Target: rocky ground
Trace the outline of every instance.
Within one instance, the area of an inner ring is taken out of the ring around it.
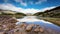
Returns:
[[[60,32],[54,30],[49,28],[46,28],[36,24],[28,24],[24,22],[18,25],[14,24],[18,21],[16,19],[9,16],[8,17],[6,16],[0,16],[0,34],[60,34]]]

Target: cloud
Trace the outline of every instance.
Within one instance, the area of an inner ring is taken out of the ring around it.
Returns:
[[[27,3],[25,3],[21,2],[21,5],[26,6],[27,6]]]
[[[8,3],[9,4],[0,4],[0,9],[7,10],[18,11],[23,8],[18,8],[13,5]]]
[[[36,1],[32,0],[14,0],[24,6],[27,6],[28,4],[28,3],[32,5],[33,4],[40,4],[47,1],[48,0],[34,0]]]
[[[53,6],[51,7],[47,7],[39,10],[42,10],[40,11],[50,10],[58,6]]]
[[[4,0],[4,3],[7,3],[8,1],[9,0]]]
[[[37,12],[41,12],[40,11],[39,9],[27,8],[29,9],[24,9],[25,13],[29,13],[33,14]]]
[[[24,0],[14,0],[19,3],[23,6],[27,6],[27,3],[25,2],[22,1]]]
[[[40,4],[47,1],[48,0],[37,0],[39,1],[34,3],[36,4]]]
[[[30,4],[34,4],[33,1],[29,1]]]
[[[10,10],[20,12],[27,14],[25,13],[31,13],[32,14],[43,11],[52,9],[56,7],[56,6],[44,8],[42,9],[40,9],[28,8],[25,9],[20,7],[15,7],[14,5],[7,3],[9,4],[0,4],[0,9],[6,10]]]
[[[32,14],[40,11],[41,10],[31,8],[27,8],[27,9],[15,7],[14,5],[10,4],[0,4],[0,9],[6,10],[10,10],[19,12],[26,13],[32,13]]]

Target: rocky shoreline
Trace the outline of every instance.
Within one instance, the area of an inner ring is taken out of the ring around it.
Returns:
[[[49,28],[46,28],[36,24],[28,24],[24,22],[18,25],[16,25],[17,20],[15,18],[8,16],[9,17],[5,16],[0,16],[0,34],[60,34],[60,32],[54,30]]]

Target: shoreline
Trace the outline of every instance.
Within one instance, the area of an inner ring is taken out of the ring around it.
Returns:
[[[48,18],[44,17],[41,17],[43,18],[38,18],[49,22],[50,22],[58,26],[60,26],[60,18],[52,18],[46,17]]]

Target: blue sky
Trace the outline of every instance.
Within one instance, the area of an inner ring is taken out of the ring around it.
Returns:
[[[1,6],[3,5],[7,6],[8,4],[8,7],[14,7],[17,8],[17,7],[23,10],[24,9],[26,9],[27,12],[27,8],[29,11],[30,9],[34,10],[38,11],[36,10],[46,9],[44,8],[49,9],[49,7],[52,8],[50,7],[60,6],[60,0],[0,0],[0,8],[1,10],[2,7]],[[9,6],[9,5],[10,5],[11,6]],[[4,9],[4,6],[3,8]],[[11,10],[12,10],[12,9],[11,8]],[[25,12],[25,11],[24,10],[24,12]],[[30,10],[30,12],[31,12],[31,11]],[[34,12],[35,12],[36,11],[34,11]]]

